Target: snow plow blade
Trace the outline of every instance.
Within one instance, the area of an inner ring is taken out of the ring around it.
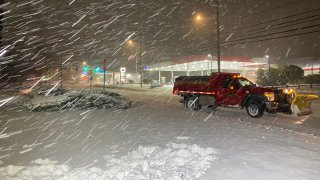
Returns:
[[[295,93],[292,100],[291,107],[292,114],[296,116],[301,116],[305,115],[310,114],[312,113],[311,108],[311,104],[313,100],[317,100],[320,97],[314,94],[300,93]]]

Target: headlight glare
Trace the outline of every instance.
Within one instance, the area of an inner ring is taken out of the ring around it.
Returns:
[[[266,98],[267,96],[268,101],[274,101],[275,99],[274,93],[272,92],[265,92],[264,94]]]
[[[283,93],[288,94],[289,92],[289,90],[288,89],[284,89],[283,92]]]

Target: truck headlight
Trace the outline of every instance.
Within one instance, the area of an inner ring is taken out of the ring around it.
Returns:
[[[297,92],[295,90],[291,89],[283,89],[283,93],[286,94],[291,94]]]
[[[274,101],[275,99],[274,93],[272,92],[266,92],[265,91],[264,96],[267,97],[268,101]]]

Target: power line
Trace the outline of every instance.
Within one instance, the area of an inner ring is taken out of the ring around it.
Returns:
[[[305,23],[310,22],[317,20],[319,20],[320,18],[313,19],[308,21],[305,21],[289,25],[285,26],[280,26],[283,25],[299,21],[308,19],[316,17],[319,17],[320,15],[320,14],[316,14],[318,15],[311,16],[290,21],[277,24],[273,25],[266,26],[262,28],[259,28],[248,31],[246,32],[253,32],[258,30],[262,30],[264,31],[259,31],[255,33],[263,32],[267,30],[271,30],[287,27],[291,26]],[[267,29],[265,29],[269,27],[276,27],[278,28],[273,28]],[[249,33],[244,33],[246,34],[242,34],[244,35],[251,34]]]
[[[223,46],[232,46],[245,44],[249,43],[260,42],[271,40],[281,39],[284,38],[290,37],[303,35],[310,34],[318,32],[320,32],[320,30],[315,30],[313,31],[301,33],[299,33],[288,35],[283,36],[272,38],[267,38],[265,39],[252,41],[240,43],[235,43],[231,44],[225,43],[221,45]]]
[[[286,6],[294,5],[296,3],[301,2],[301,0],[295,0],[295,2],[291,2],[282,4],[278,6],[269,8],[269,7],[264,10],[262,10],[255,14],[256,16],[256,14],[260,14],[271,11],[272,9],[272,11],[276,9],[282,8]],[[247,18],[253,15],[254,14],[250,14],[246,16],[243,18]]]
[[[315,9],[299,13],[287,16],[274,19],[272,19],[268,21],[263,22],[250,25],[246,26],[249,27],[256,26],[260,25],[265,24],[276,21],[286,19],[293,17],[294,17],[305,14],[313,12],[318,11],[320,10],[320,8],[316,8],[318,9]]]
[[[320,26],[320,24],[316,24],[316,25],[307,26],[293,29],[283,31],[274,33],[270,33],[268,34],[262,35],[251,37],[239,39],[234,40],[230,41],[226,41],[225,43],[235,42],[239,41],[248,40],[259,38],[269,36],[276,35],[284,33],[296,31],[306,29],[312,28]]]
[[[253,24],[243,27],[238,28],[236,32],[237,32],[242,29],[246,28],[247,29],[254,26],[258,26],[270,23],[283,20],[294,17],[299,16],[301,15],[310,13],[315,12],[320,10],[320,8],[318,8],[311,10],[302,12],[300,13],[295,14],[283,17],[281,17],[274,19],[269,20],[264,22]],[[245,32],[250,32],[261,29],[264,29],[269,26],[265,26],[267,27],[255,29],[247,31]],[[290,22],[291,21],[283,23],[278,24],[276,25],[280,25],[285,24]],[[307,18],[311,18],[317,16],[318,14],[316,15],[307,17]],[[300,18],[300,20],[302,20],[306,18],[306,17],[304,18]],[[293,22],[295,21],[299,21],[297,20],[293,20]]]

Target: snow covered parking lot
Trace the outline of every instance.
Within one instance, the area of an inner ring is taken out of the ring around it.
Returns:
[[[144,89],[139,91],[123,90],[114,90],[134,101],[132,107],[125,110],[108,109],[104,110],[52,112],[30,112],[15,106],[11,106],[1,110],[0,118],[1,122],[0,137],[0,159],[2,163],[0,171],[2,178],[13,179],[22,179],[28,177],[34,180],[36,176],[43,175],[40,179],[44,179],[50,174],[58,173],[48,178],[81,179],[97,179],[103,177],[110,179],[197,179],[205,180],[218,179],[297,179],[316,180],[320,175],[320,137],[272,126],[270,122],[275,121],[283,116],[268,115],[259,122],[251,122],[243,111],[219,109],[212,112],[194,112],[186,110],[179,102],[178,97],[172,95],[169,88],[159,88],[154,90]],[[39,159],[49,159],[39,166]]]

